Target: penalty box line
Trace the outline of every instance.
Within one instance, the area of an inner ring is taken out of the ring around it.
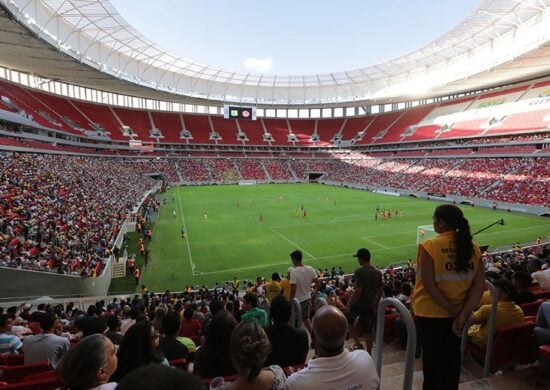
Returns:
[[[229,269],[225,269],[216,271],[200,272],[196,272],[194,276],[205,275],[209,275],[221,273],[226,272],[231,272],[263,268],[270,267],[285,266],[283,265],[291,266],[291,260],[284,262],[267,264],[252,266],[235,268]],[[324,256],[320,257],[314,257],[307,260],[314,261],[326,259],[342,257],[346,256],[351,257],[356,253],[352,252],[350,253],[345,253],[333,255]],[[381,248],[370,250],[371,253],[376,252],[400,248],[413,246],[417,247],[417,243],[409,244],[391,247],[387,249]]]
[[[298,245],[292,241],[282,234],[277,231],[272,227],[269,228],[269,229],[276,234],[303,252],[309,256],[313,259],[317,258],[309,252],[302,248]]]

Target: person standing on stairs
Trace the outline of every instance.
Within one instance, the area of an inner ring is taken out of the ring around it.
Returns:
[[[480,300],[483,291],[485,278],[479,247],[473,242],[468,221],[464,216],[462,210],[454,205],[447,204],[436,207],[433,217],[433,225],[437,236],[420,243],[417,257],[418,271],[412,302],[422,346],[422,357],[424,381],[423,390],[458,389],[460,374],[460,339],[464,325]]]

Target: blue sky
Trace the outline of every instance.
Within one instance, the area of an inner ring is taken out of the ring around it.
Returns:
[[[273,74],[307,74],[346,70],[361,67],[383,61],[423,46],[448,31],[471,13],[479,4],[480,0],[365,0],[361,1],[349,0],[332,1],[322,0],[163,0],[111,0],[121,15],[148,38],[176,54],[203,64],[245,72]]]

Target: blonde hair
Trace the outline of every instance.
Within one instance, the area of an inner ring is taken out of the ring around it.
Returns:
[[[265,361],[268,355],[271,351],[271,345],[267,335],[261,326],[256,320],[251,321],[244,321],[239,323],[232,333],[231,338],[231,361],[240,376],[250,381],[257,377],[264,366]]]

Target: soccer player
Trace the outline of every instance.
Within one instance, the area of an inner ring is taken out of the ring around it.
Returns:
[[[294,218],[298,218],[299,216],[299,212],[297,207],[294,212]]]
[[[303,209],[303,218],[307,218],[307,210],[305,209]]]
[[[259,217],[259,222],[263,222],[263,216],[262,212],[259,212],[258,219]]]
[[[174,208],[173,213],[173,217],[175,220],[176,216],[176,211]]]
[[[186,238],[186,231],[185,227],[181,227],[181,238],[184,239]]]
[[[204,212],[203,217],[206,223],[208,222],[208,216],[207,212]]]

